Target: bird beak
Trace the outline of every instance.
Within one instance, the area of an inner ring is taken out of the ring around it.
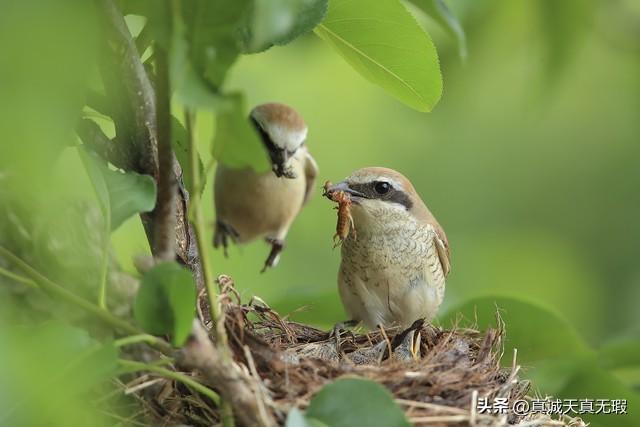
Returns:
[[[341,191],[356,197],[365,198],[366,196],[362,193],[349,187],[348,181],[343,181],[338,183],[327,188],[324,194],[326,197],[330,198],[331,194]]]
[[[272,168],[277,177],[284,177],[289,179],[293,179],[298,177],[291,166],[287,164],[290,156],[286,150],[278,150],[277,153],[272,153],[272,160],[273,166]]]

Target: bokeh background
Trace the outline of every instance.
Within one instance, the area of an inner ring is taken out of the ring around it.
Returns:
[[[320,196],[324,180],[338,181],[363,166],[387,166],[405,173],[449,234],[453,265],[442,313],[451,312],[474,297],[516,297],[546,307],[573,326],[590,347],[598,348],[623,336],[640,337],[640,59],[640,3],[634,0],[584,1],[541,0],[524,2],[455,0],[449,3],[463,23],[468,39],[468,57],[462,60],[453,41],[432,21],[420,19],[433,37],[440,56],[444,85],[443,98],[431,114],[414,112],[362,78],[313,34],[260,54],[244,56],[232,67],[226,89],[243,89],[251,105],[274,100],[292,105],[303,115],[309,126],[308,146],[321,168],[315,197],[304,209],[290,231],[280,265],[264,274],[259,273],[269,248],[262,242],[231,248],[228,260],[217,251],[212,258],[215,273],[231,275],[244,298],[257,294],[281,314],[325,328],[346,319],[335,288],[340,251],[332,246],[336,214],[331,203]],[[5,128],[0,158],[33,169],[33,182],[24,187],[44,200],[52,198],[50,215],[59,214],[53,201],[70,200],[95,205],[95,196],[74,147],[55,158],[41,142],[68,143],[73,122],[67,113],[83,95],[77,88],[69,92],[94,59],[93,24],[78,10],[43,9],[30,19],[35,30],[17,46],[4,42],[25,32],[16,16],[6,15],[0,30],[5,48],[41,50],[37,62],[0,63],[8,81],[24,81],[24,86],[5,87],[5,96],[20,95],[21,103],[5,103],[0,110]],[[133,217],[112,235],[113,252],[123,269],[135,275],[133,256],[150,252],[139,219]],[[205,164],[214,127],[211,114],[198,113],[198,136]],[[40,49],[50,41],[48,16],[67,17],[49,50]],[[640,383],[639,363],[635,368],[616,371],[618,378],[632,386]],[[204,192],[208,218],[214,223],[211,181]],[[47,76],[40,72],[62,57],[68,66],[54,66]],[[80,43],[68,44],[79,33],[87,35]],[[6,57],[21,57],[18,49]]]

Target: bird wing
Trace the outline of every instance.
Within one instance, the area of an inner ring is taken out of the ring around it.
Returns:
[[[447,239],[442,229],[436,226],[434,240],[437,251],[440,263],[445,277],[447,277],[451,269],[450,251]]]
[[[316,179],[318,172],[318,166],[316,162],[308,151],[307,151],[305,155],[305,159],[304,168],[306,188],[305,189],[305,194],[303,204],[306,204],[313,194],[313,190],[315,186]]]

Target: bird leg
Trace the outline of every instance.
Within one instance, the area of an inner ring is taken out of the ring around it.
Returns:
[[[218,220],[216,222],[214,235],[213,240],[213,244],[214,248],[223,247],[223,252],[225,257],[228,257],[228,239],[235,243],[239,237],[239,233],[230,225]]]
[[[269,237],[264,240],[271,245],[271,250],[266,260],[263,268],[260,273],[264,273],[268,268],[273,267],[278,263],[280,254],[283,250],[285,245],[283,240],[275,238],[269,238]]]
[[[353,337],[353,333],[345,329],[349,327],[353,327],[357,326],[360,322],[352,319],[353,320],[347,320],[342,322],[336,323],[330,332],[328,338],[335,337],[336,344],[336,350],[337,354],[340,354],[340,341],[341,331],[344,330]]]

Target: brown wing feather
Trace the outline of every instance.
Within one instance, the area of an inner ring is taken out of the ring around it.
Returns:
[[[304,200],[303,201],[303,205],[306,204],[311,197],[313,193],[315,186],[316,179],[318,172],[318,168],[317,164],[308,151],[305,157],[304,174],[305,172],[305,184],[306,184]]]
[[[445,277],[447,277],[450,272],[451,268],[451,264],[450,253],[448,242],[446,236],[441,228],[437,227],[436,230],[436,236],[435,240],[437,251],[439,258],[443,271]]]

